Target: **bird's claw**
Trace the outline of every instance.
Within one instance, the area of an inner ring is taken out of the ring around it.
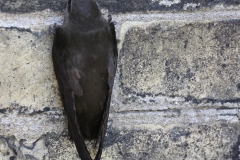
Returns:
[[[108,23],[111,23],[112,19],[112,16],[110,15],[108,15]]]
[[[112,16],[110,15],[108,15],[108,22],[109,24],[112,23],[115,25],[118,23],[114,21],[112,21]]]

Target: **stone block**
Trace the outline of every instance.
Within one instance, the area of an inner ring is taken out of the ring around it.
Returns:
[[[0,78],[0,135],[7,136],[14,135],[18,140],[22,139],[26,139],[30,142],[32,142],[39,138],[43,133],[54,131],[61,132],[65,128],[63,112],[61,107],[62,105],[59,95],[57,82],[53,70],[51,55],[51,50],[53,37],[49,32],[33,33],[31,31],[22,29],[10,28],[5,29],[1,28],[0,31],[0,69],[1,67]]]
[[[239,51],[238,43],[240,40],[238,35],[240,24],[240,20],[233,20],[229,21],[213,21],[215,22],[204,21],[200,22],[196,21],[171,21],[139,22],[127,22],[123,24],[120,35],[122,42],[120,43],[119,62],[118,71],[119,69],[119,77],[118,81],[120,93],[116,93],[115,97],[118,97],[116,103],[124,107],[124,109],[128,110],[125,105],[132,104],[139,104],[143,107],[143,104],[156,105],[162,102],[158,109],[163,109],[164,104],[163,101],[171,101],[172,105],[176,104],[179,108],[179,102],[186,106],[189,101],[193,104],[219,104],[218,107],[225,104],[230,107],[238,107],[240,100],[240,92],[239,87],[240,83]]]
[[[212,1],[206,0],[183,0],[185,1],[177,0],[131,0],[127,1],[123,0],[97,0],[97,2],[102,9],[107,10],[111,13],[118,13],[143,12],[148,13],[153,11],[162,12],[170,11],[171,12],[186,11],[205,10],[212,9],[212,8],[221,10],[226,9],[239,9],[240,2],[237,0],[210,0]],[[67,0],[23,0],[14,1],[6,0],[0,0],[0,11],[8,13],[26,13],[45,10],[46,9],[50,9],[54,11],[63,11],[66,5]]]
[[[169,11],[171,12],[184,11],[189,10],[187,11],[203,10],[215,8],[218,9],[222,9],[230,7],[231,8],[239,8],[240,1],[230,0],[226,1],[222,0],[211,0],[213,1],[205,0],[183,0],[185,1],[177,0],[133,0],[129,1],[121,0],[113,0],[109,1],[105,0],[99,0],[98,2],[101,7],[109,10],[109,12],[114,13],[125,12],[123,13],[136,12],[144,12],[151,13],[152,11],[163,12]]]
[[[230,18],[236,13],[235,19],[239,16],[238,11],[215,12],[205,12],[177,14],[172,13],[147,15],[147,14],[114,15],[118,21],[117,29],[120,42],[118,46],[119,52],[119,63],[112,97],[111,110],[102,158],[106,160],[145,159],[153,160],[162,159],[173,160],[180,159],[218,159],[235,160],[239,159],[240,132],[239,123],[240,88],[239,69],[239,52],[238,48],[240,24],[239,20],[221,20]],[[46,28],[56,22],[61,25],[62,15],[51,11],[35,12],[50,8],[54,11],[62,11],[66,1],[37,1],[0,1],[1,11],[6,13],[1,13],[1,25],[6,28],[0,28],[0,69],[0,121],[0,160],[35,160],[54,159],[58,160],[71,159],[79,159],[74,145],[69,139],[66,122],[51,61],[51,50],[53,37]],[[161,6],[151,10],[160,11],[182,11],[185,4],[194,7],[195,1],[169,1],[128,1],[109,1],[99,0],[98,2],[102,8],[115,13],[121,12],[146,11],[151,9],[148,4]],[[233,5],[237,7],[238,1],[201,1],[198,9],[210,8],[223,3],[224,7]],[[203,18],[209,15],[215,15],[207,20]],[[165,16],[162,21],[158,16]],[[90,142],[86,143],[91,146]]]
[[[227,160],[238,159],[239,133],[239,124],[224,124],[211,125],[207,125],[193,124],[185,126],[183,125],[171,125],[163,127],[156,125],[149,125],[129,126],[119,127],[119,130],[112,130],[108,132],[106,138],[105,147],[102,158],[108,160],[112,159],[117,160],[125,160],[140,159],[157,160],[161,159],[172,160],[184,160],[182,159],[189,160],[197,159],[195,160],[210,159],[222,159]]]
[[[107,133],[103,151],[102,160],[124,160],[141,159],[156,160],[160,159],[175,160],[190,160],[194,159],[198,160],[207,159],[213,159],[236,160],[238,159],[238,148],[240,141],[240,137],[238,136],[240,132],[239,124],[237,123],[230,124],[224,123],[211,125],[192,124],[190,125],[168,125],[164,127],[160,125],[130,125],[120,126],[117,128],[109,128]],[[35,160],[37,159],[42,160],[47,159],[56,160],[77,159],[79,158],[73,144],[64,133],[60,133],[50,132],[52,133],[47,133],[31,144],[23,140],[18,141],[13,137],[0,137],[0,145],[1,149],[0,154],[2,160],[16,159],[25,160]]]

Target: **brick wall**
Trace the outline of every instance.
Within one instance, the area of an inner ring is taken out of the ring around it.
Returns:
[[[239,160],[240,128],[239,122],[240,114],[239,106],[240,102],[240,53],[239,49],[240,41],[240,0],[234,0],[108,0],[97,0],[104,17],[112,13],[113,20],[117,22],[116,29],[117,33],[119,56],[118,67],[111,106],[111,110],[102,158],[106,160],[194,160],[214,159],[219,160]],[[79,159],[73,143],[69,141],[65,117],[59,95],[51,59],[51,51],[53,36],[48,30],[55,24],[61,25],[66,1],[62,0],[20,0],[16,1],[0,0],[0,7],[0,107],[0,160],[60,160]]]

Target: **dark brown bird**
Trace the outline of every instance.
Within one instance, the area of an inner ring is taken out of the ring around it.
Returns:
[[[107,126],[111,96],[112,92],[115,74],[117,66],[117,57],[118,57],[116,36],[115,31],[114,24],[111,20],[111,16],[109,16],[108,22],[103,18],[97,5],[94,0],[68,0],[63,25],[60,27],[56,27],[52,51],[52,56],[54,69],[58,83],[61,96],[68,122],[68,127],[71,139],[73,140],[77,149],[79,155],[82,160],[92,160],[83,139],[95,139],[99,144],[98,151],[94,160],[99,160],[101,157],[104,138]]]

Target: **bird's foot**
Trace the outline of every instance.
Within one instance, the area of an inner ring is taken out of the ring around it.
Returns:
[[[115,25],[118,23],[114,21],[112,21],[112,16],[110,15],[108,15],[108,22],[109,24],[112,23]]]
[[[111,23],[112,19],[112,16],[110,15],[108,15],[108,23]]]

